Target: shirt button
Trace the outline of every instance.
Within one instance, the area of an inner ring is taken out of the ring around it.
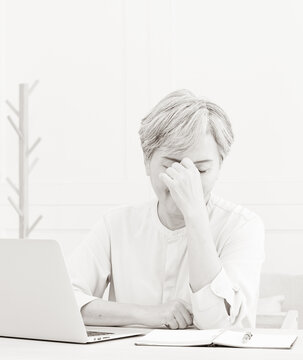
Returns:
[[[240,288],[236,283],[234,286],[233,284],[233,288],[237,293],[240,289]]]

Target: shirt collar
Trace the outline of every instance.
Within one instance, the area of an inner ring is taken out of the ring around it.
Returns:
[[[158,202],[159,202],[157,198],[155,198],[153,202],[153,214],[155,218],[157,228],[164,234],[171,237],[174,236],[180,236],[184,235],[186,230],[186,226],[183,227],[175,230],[172,230],[168,228],[160,221],[157,208],[158,206]],[[206,205],[209,215],[211,210],[213,202],[213,199],[212,192],[208,201]]]

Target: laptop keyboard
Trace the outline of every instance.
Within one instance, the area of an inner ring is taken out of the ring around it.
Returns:
[[[87,335],[89,336],[93,336],[106,335],[112,334],[114,333],[108,332],[92,331],[87,331]]]

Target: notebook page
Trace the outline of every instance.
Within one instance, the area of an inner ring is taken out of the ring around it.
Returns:
[[[154,345],[177,346],[189,346],[206,345],[210,345],[215,337],[222,332],[222,329],[200,330],[192,330],[188,329],[184,330],[157,329],[153,330],[146,335],[139,339],[134,343],[137,345]]]
[[[265,333],[263,334],[259,333],[253,334],[253,337],[245,343],[242,343],[242,339],[245,332],[237,331],[226,331],[215,339],[214,343],[218,345],[230,346],[232,347],[255,348],[290,348],[298,336],[294,334],[271,334]]]

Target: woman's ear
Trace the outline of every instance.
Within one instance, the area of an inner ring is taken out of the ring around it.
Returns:
[[[150,161],[147,159],[146,158],[144,154],[144,163],[147,177],[148,176],[150,176]]]
[[[217,181],[220,177],[221,170],[223,162],[224,159],[223,159],[219,153],[218,151],[218,165],[217,174],[215,178],[215,181]]]

